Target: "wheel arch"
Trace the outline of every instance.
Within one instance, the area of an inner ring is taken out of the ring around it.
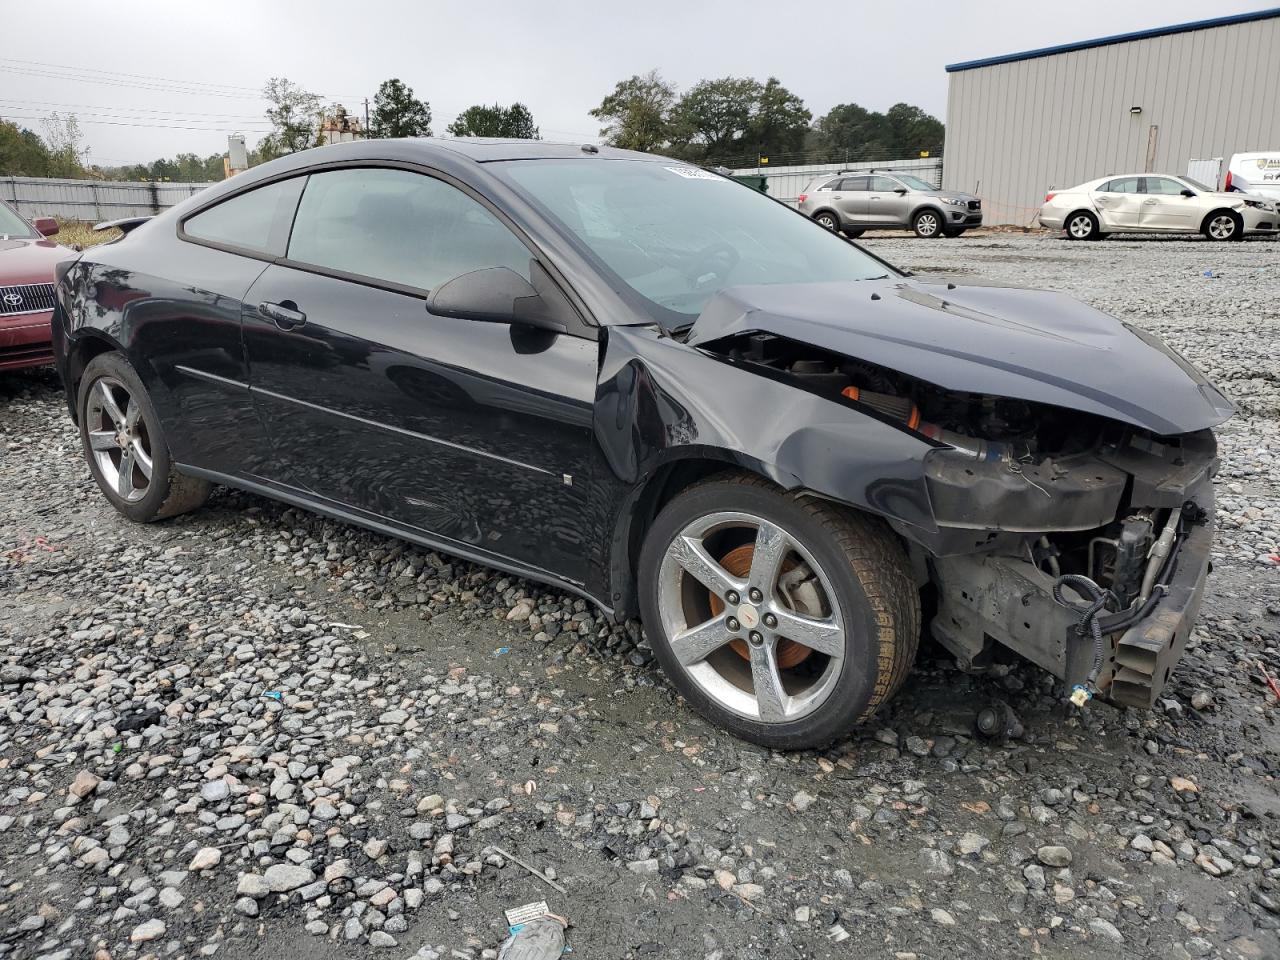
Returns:
[[[937,235],[941,235],[947,226],[947,217],[941,206],[931,201],[925,201],[912,209],[909,215],[906,228],[914,231],[917,218],[924,213],[932,213],[936,215],[938,222]]]
[[[122,346],[105,332],[96,328],[86,328],[69,345],[67,351],[66,378],[67,403],[74,423],[79,424],[78,398],[80,385],[85,369],[94,358],[105,353],[116,352],[127,357],[127,353]]]
[[[619,619],[638,614],[636,583],[638,561],[645,537],[661,509],[684,490],[716,474],[730,472],[753,475],[776,484],[784,490],[798,485],[796,478],[782,476],[765,464],[741,453],[721,448],[689,448],[678,452],[651,470],[643,482],[626,498],[612,540],[610,581],[611,603]]]
[[[838,212],[833,207],[825,206],[815,210],[810,216],[815,222],[819,216],[825,213],[831,215],[836,222],[838,228],[842,226],[843,222]]]
[[[1243,233],[1244,225],[1244,220],[1242,215],[1236,210],[1226,207],[1219,207],[1211,210],[1203,217],[1199,228],[1201,233],[1206,233],[1210,222],[1214,217],[1224,213],[1229,216],[1236,222],[1237,237]]]
[[[1080,214],[1087,215],[1093,219],[1096,233],[1101,233],[1103,224],[1100,215],[1094,210],[1086,206],[1079,206],[1071,209],[1068,213],[1064,215],[1062,222],[1062,230],[1066,232],[1071,219]]]

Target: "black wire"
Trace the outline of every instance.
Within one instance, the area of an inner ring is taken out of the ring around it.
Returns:
[[[1104,652],[1102,629],[1097,617],[1110,603],[1118,602],[1111,590],[1104,589],[1087,577],[1076,574],[1065,574],[1056,579],[1052,589],[1053,597],[1057,603],[1078,613],[1079,619],[1075,629],[1081,637],[1088,635],[1092,637],[1094,652],[1092,668],[1086,680],[1087,686],[1093,688],[1101,672]],[[1072,602],[1065,598],[1062,591],[1064,587],[1069,587],[1086,600],[1083,604]]]

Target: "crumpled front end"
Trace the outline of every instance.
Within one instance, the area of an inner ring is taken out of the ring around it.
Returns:
[[[1077,689],[1077,702],[1096,695],[1124,705],[1151,706],[1180,656],[1199,609],[1213,533],[1213,478],[1218,468],[1216,442],[1207,424],[1229,415],[1229,402],[1197,376],[1175,382],[1182,361],[1155,343],[1145,345],[1171,387],[1195,394],[1161,410],[1154,405],[1124,420],[1098,412],[1100,401],[1075,409],[1041,401],[1029,390],[1017,397],[940,386],[912,374],[757,329],[711,341],[701,348],[713,356],[849,407],[849,417],[872,417],[920,440],[922,452],[911,503],[924,503],[928,522],[894,513],[889,499],[869,502],[908,543],[922,588],[936,596],[930,631],[965,667],[982,668],[1004,646],[1033,661]],[[802,481],[824,496],[833,496],[832,483],[816,466]],[[1191,412],[1183,431],[1161,419],[1180,407]],[[1127,400],[1118,386],[1108,405]],[[1144,422],[1173,428],[1158,433]],[[1144,376],[1140,361],[1131,376]]]
[[[998,644],[1016,651],[1077,688],[1127,706],[1150,707],[1170,676],[1197,616],[1209,563],[1214,507],[1212,477],[1218,467],[1212,435],[1205,431],[1174,439],[1131,436],[1123,446],[1108,444],[1065,468],[1059,484],[1028,463],[1015,472],[1029,484],[1043,484],[1044,522],[1040,530],[1026,529],[1032,516],[1027,499],[1011,492],[1005,511],[998,500],[987,501],[996,514],[985,532],[992,537],[990,550],[973,541],[971,552],[929,556],[927,563],[938,600],[931,634],[967,667],[979,667],[990,661]],[[1095,599],[1075,586],[1081,577],[1099,588],[1101,605],[1090,615]],[[942,526],[936,544],[958,543],[963,529]],[[991,483],[1007,487],[1010,470],[1006,463],[1003,478],[988,477]],[[956,469],[934,467],[935,472],[952,479]],[[1016,536],[997,527],[1023,527]],[[957,490],[938,482],[954,498]]]

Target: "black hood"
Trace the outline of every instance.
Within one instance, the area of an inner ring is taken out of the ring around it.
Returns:
[[[1234,413],[1234,405],[1187,362],[1157,338],[1060,293],[995,286],[955,286],[939,282],[897,280],[741,286],[724,289],[710,300],[687,336],[689,345],[702,345],[737,333],[766,332],[873,363],[950,390],[1015,398],[1098,414],[1164,435],[1192,432],[1221,423]]]

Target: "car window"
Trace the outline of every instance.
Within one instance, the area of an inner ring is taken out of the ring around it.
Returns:
[[[869,189],[874,192],[891,192],[902,188],[902,185],[890,178],[881,176],[870,177],[871,184]]]
[[[1144,193],[1148,194],[1169,195],[1180,195],[1184,187],[1181,183],[1166,177],[1146,177]]]
[[[312,174],[299,206],[288,250],[290,260],[427,291],[461,274],[488,267],[503,266],[530,280],[530,252],[512,232],[478,202],[450,184],[426,175],[397,169],[357,168]]]
[[[848,177],[843,180],[840,189],[844,191],[855,192],[867,191],[869,188],[870,177],[861,176],[863,177]]]
[[[277,256],[284,255],[291,218],[307,177],[296,177],[247,191],[192,216],[183,223],[183,230],[188,237],[241,248],[250,251]]]
[[[10,209],[7,205],[0,203],[0,237],[35,237],[36,233],[18,214]]]
[[[824,190],[836,190],[841,188],[841,178],[836,178],[823,184],[819,189]]]
[[[1096,192],[1113,193],[1140,193],[1140,177],[1127,177],[1114,179],[1098,187]]]

